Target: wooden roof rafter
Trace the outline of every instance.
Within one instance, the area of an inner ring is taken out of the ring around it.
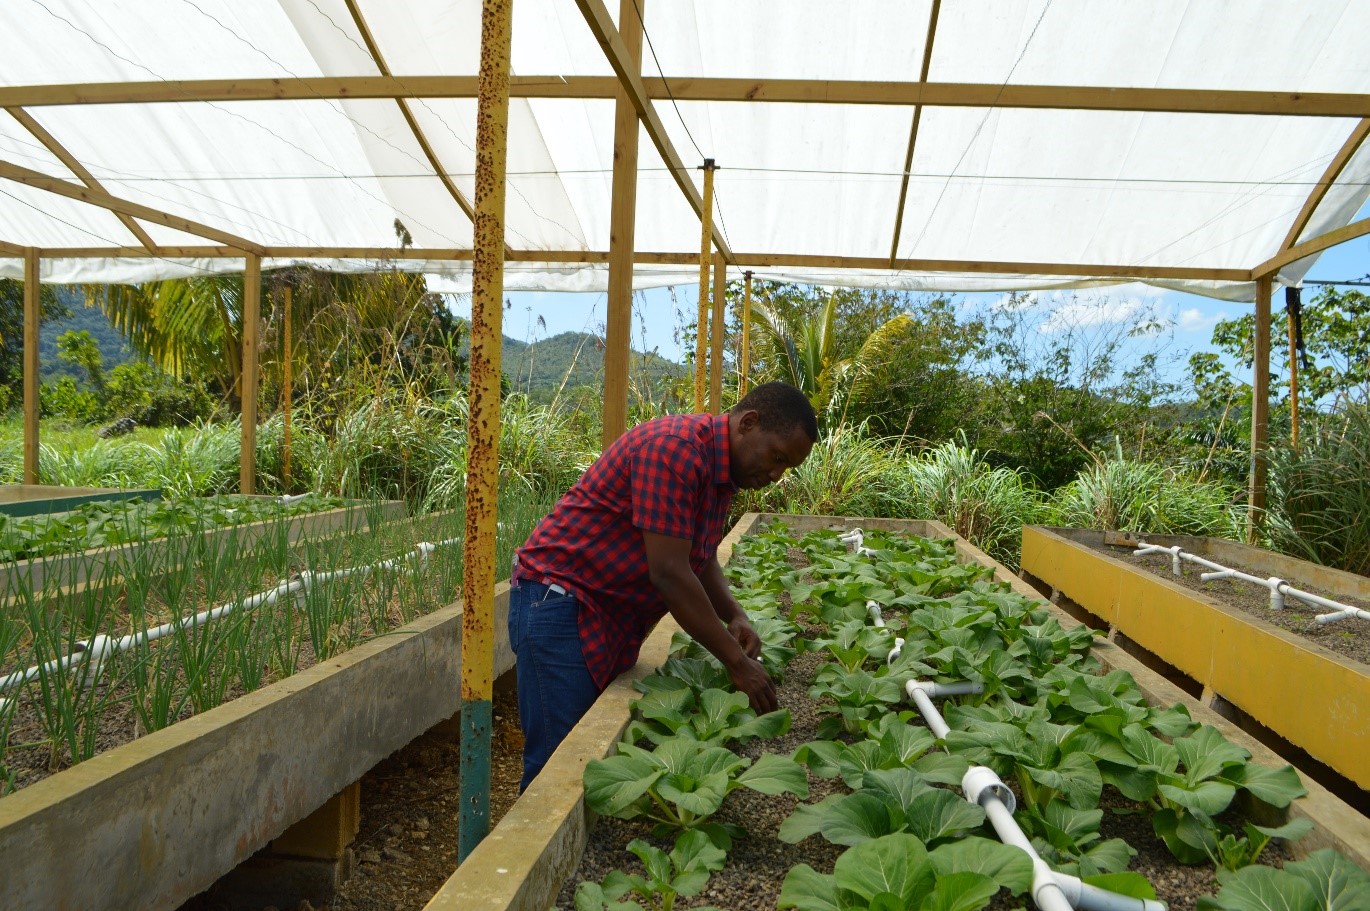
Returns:
[[[73,155],[26,110],[16,107],[10,107],[5,110],[43,145],[89,188],[102,192],[106,190],[81,162]],[[157,245],[142,227],[129,215],[117,212],[116,216],[127,230],[149,251],[155,250]]]
[[[439,159],[435,150],[427,138],[413,111],[408,98],[396,96],[395,100],[404,119],[435,175],[458,206],[471,222],[475,223],[475,210],[473,204],[456,184]],[[347,8],[371,58],[384,77],[394,80],[394,75],[390,69],[381,50],[363,16],[356,0],[345,0]]]
[[[1310,194],[1304,205],[1292,224],[1281,246],[1281,250],[1285,251],[1295,247],[1300,236],[1306,228],[1314,213],[1349,162],[1364,143],[1370,132],[1370,116],[1361,120],[1351,132],[1344,144],[1332,160]]]
[[[703,201],[701,193],[667,133],[628,48],[601,0],[576,0],[586,21],[614,71],[654,145],[697,217],[703,219]],[[711,227],[715,246],[729,263],[735,262],[732,253],[720,227],[720,219],[715,219]]]
[[[239,256],[244,252],[261,254],[264,248],[259,244],[228,232],[115,196],[102,190],[80,185],[5,161],[0,160],[0,179],[7,179],[98,207],[117,214],[122,214],[175,229],[185,233],[199,236],[239,250]]]
[[[895,218],[890,253],[890,262],[892,268],[897,256],[913,161],[923,108],[920,103],[914,107]],[[920,82],[926,83],[929,74],[937,23],[940,11],[941,0],[932,0],[920,73]]]

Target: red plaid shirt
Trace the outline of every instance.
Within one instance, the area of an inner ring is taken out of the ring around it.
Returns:
[[[618,438],[544,518],[518,553],[517,578],[562,586],[579,601],[579,629],[583,654],[593,679],[602,689],[620,673],[635,664],[642,641],[668,608],[650,580],[642,531],[691,540],[690,564],[697,574],[713,559],[726,529],[729,507],[737,489],[731,478],[728,415],[665,416],[637,425]]]

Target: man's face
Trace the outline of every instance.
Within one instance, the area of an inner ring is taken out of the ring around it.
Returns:
[[[785,434],[763,430],[758,426],[755,412],[744,412],[733,426],[731,444],[731,472],[734,483],[741,489],[759,489],[778,481],[785,471],[802,463],[814,445],[801,428],[795,427]]]

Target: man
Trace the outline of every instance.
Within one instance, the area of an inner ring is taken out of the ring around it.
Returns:
[[[729,414],[665,416],[635,426],[613,443],[547,515],[516,555],[508,619],[511,644],[516,652],[520,718],[525,738],[522,789],[537,775],[556,747],[616,676],[636,663],[642,640],[668,610],[683,629],[721,661],[735,686],[759,713],[776,710],[776,692],[759,660],[760,640],[729,588],[716,558],[735,491],[768,486],[806,458],[817,436],[816,415],[802,392],[781,382],[755,387]]]

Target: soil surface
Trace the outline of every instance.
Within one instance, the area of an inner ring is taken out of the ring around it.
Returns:
[[[1163,554],[1134,555],[1132,549],[1099,544],[1093,549],[1153,573],[1265,621],[1353,660],[1370,666],[1370,621],[1354,618],[1345,619],[1324,625],[1316,622],[1316,615],[1330,612],[1327,608],[1309,604],[1293,597],[1286,597],[1284,610],[1271,610],[1269,589],[1239,579],[1201,580],[1199,576],[1209,569],[1186,561],[1181,562],[1182,575],[1178,577],[1172,574],[1170,555]],[[1297,585],[1301,590],[1363,609],[1370,609],[1370,601],[1349,597],[1322,589]],[[1263,577],[1267,575],[1250,567],[1218,561],[1214,561],[1254,576]]]

